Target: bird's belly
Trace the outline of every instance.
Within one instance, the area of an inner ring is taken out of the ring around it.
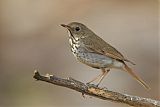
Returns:
[[[96,68],[108,68],[112,67],[113,63],[113,59],[109,57],[107,57],[103,55],[98,54],[94,53],[84,52],[81,53],[81,52],[77,54],[77,59],[81,62],[89,66]]]
[[[96,68],[121,68],[123,65],[123,63],[110,57],[108,57],[104,55],[99,54],[92,52],[87,52],[89,51],[84,48],[85,47],[81,47],[81,45],[77,42],[78,43],[73,43],[73,41],[71,40],[69,40],[71,48],[71,50],[74,56],[81,62],[89,66]]]

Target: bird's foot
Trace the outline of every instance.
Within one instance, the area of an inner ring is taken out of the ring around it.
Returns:
[[[109,90],[105,87],[101,88],[104,90]]]
[[[99,87],[99,83],[95,86],[98,87]]]
[[[86,85],[90,87],[95,87],[96,89],[99,85],[100,84],[95,85],[95,84],[86,83]]]

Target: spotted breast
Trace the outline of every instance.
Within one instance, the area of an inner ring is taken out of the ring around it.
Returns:
[[[72,37],[70,34],[69,38],[69,42],[71,50],[73,54],[76,58],[76,59],[85,64],[94,68],[98,68],[98,69],[102,68],[111,67],[112,63],[114,62],[113,59],[109,58],[111,57],[106,57],[106,56],[90,52],[87,50],[86,49],[83,45],[78,38]]]

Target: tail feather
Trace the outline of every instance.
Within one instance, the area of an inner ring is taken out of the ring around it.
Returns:
[[[137,65],[135,63],[127,59],[123,60],[129,62],[133,65]]]
[[[144,88],[146,88],[148,90],[151,88],[139,77],[135,74],[131,68],[129,68],[124,62],[125,67],[124,65],[124,70],[126,71],[134,77],[140,84],[144,86]]]

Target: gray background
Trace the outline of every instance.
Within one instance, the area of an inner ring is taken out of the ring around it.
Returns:
[[[88,96],[84,99],[80,93],[64,88],[52,85],[42,82],[37,82],[32,78],[34,69],[38,69],[42,74],[49,73],[65,78],[72,77],[83,82],[87,82],[100,73],[100,71],[89,67],[82,64],[77,61],[76,60],[71,53],[69,47],[67,31],[59,25],[62,23],[67,24],[70,22],[75,21],[81,22],[85,24],[106,41],[113,45],[115,47],[126,57],[137,64],[134,66],[129,64],[136,72],[141,77],[150,85],[151,89],[150,92],[146,90],[134,80],[131,76],[124,72],[114,69],[106,77],[101,85],[118,92],[156,99],[160,99],[159,89],[158,52],[158,0],[1,0],[0,3],[0,106],[3,107],[76,107],[107,107],[129,107],[124,105],[101,100]]]

